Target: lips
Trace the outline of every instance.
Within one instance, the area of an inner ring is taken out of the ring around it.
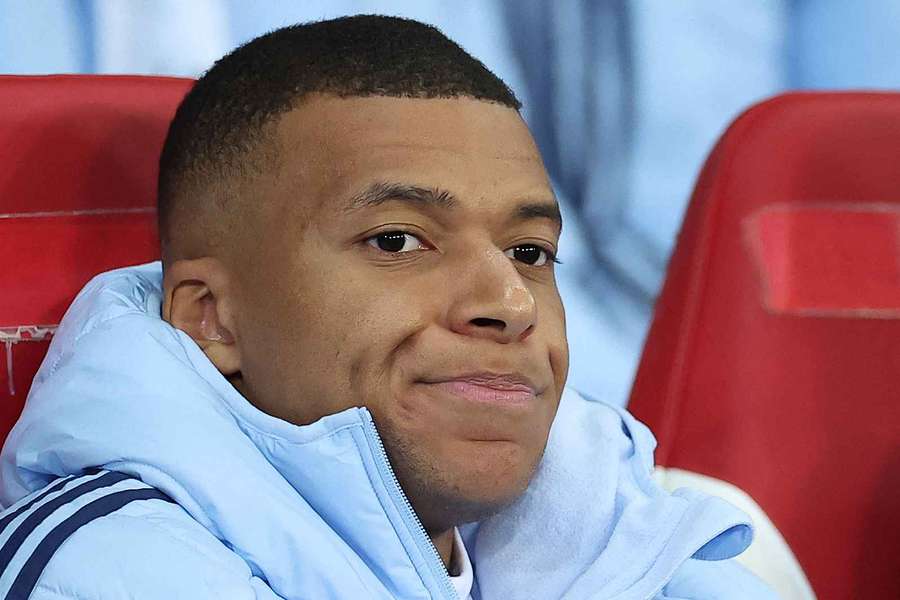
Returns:
[[[477,403],[516,406],[529,404],[534,401],[537,395],[536,387],[528,378],[518,374],[475,374],[424,382],[428,386],[458,397]]]

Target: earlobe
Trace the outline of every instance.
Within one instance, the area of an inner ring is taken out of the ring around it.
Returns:
[[[232,376],[240,371],[240,354],[224,308],[228,288],[224,274],[220,272],[221,266],[213,259],[198,259],[187,261],[178,261],[166,269],[164,285],[165,294],[162,315],[166,321],[192,338],[223,375]]]

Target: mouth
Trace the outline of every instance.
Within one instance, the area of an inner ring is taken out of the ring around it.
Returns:
[[[429,387],[474,403],[499,406],[522,407],[533,404],[539,392],[530,379],[519,374],[499,374],[481,373],[419,382]]]

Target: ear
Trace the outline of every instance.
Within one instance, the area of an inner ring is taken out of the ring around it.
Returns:
[[[164,320],[187,334],[194,340],[220,372],[227,377],[240,373],[241,361],[235,333],[233,315],[230,308],[234,306],[233,288],[227,271],[219,260],[211,257],[196,259],[180,260],[166,266],[163,285],[164,297],[162,312]]]

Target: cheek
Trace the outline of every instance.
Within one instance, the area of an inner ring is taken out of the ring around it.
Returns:
[[[351,406],[364,406],[370,409],[377,422],[392,412],[404,412],[396,400],[403,395],[404,386],[411,377],[415,365],[419,362],[416,339],[428,322],[427,310],[413,302],[398,302],[398,296],[403,297],[402,292],[385,293],[373,283],[368,285],[344,281],[341,285],[341,293],[334,294],[334,301],[320,302],[314,307],[319,323],[312,330],[300,331],[303,338],[313,338],[306,353],[311,361],[315,362],[335,388],[332,394],[340,394],[339,404],[344,408]],[[416,418],[415,412],[409,409],[405,421]]]
[[[430,456],[434,463],[443,465],[450,471],[466,472],[491,471],[496,477],[507,470],[517,472],[530,469],[542,454],[558,403],[558,397],[548,390],[546,397],[541,397],[535,409],[521,414],[512,414],[484,406],[469,407],[440,401],[407,386],[405,392],[392,396],[379,415],[396,437],[400,438],[419,450],[419,454]],[[500,454],[484,454],[487,449]]]
[[[557,289],[547,290],[546,297],[541,298],[541,304],[539,305],[540,325],[546,343],[550,365],[560,395],[567,379],[569,363],[569,353],[566,330],[566,321],[565,310]]]
[[[403,388],[418,366],[430,359],[422,354],[424,349],[419,336],[435,321],[439,312],[434,298],[420,292],[418,286],[398,286],[382,280],[373,281],[368,278],[353,285],[344,287],[345,316],[342,323],[335,325],[335,330],[339,331],[344,349],[353,354],[347,358],[353,363],[353,384],[363,398],[372,398],[372,402],[384,403],[388,399],[403,396]],[[340,308],[330,307],[331,312],[337,312]]]
[[[264,411],[297,424],[306,424],[359,403],[353,396],[350,385],[353,360],[366,347],[359,334],[358,314],[348,308],[355,304],[342,301],[345,296],[312,273],[298,286],[283,285],[273,286],[249,297],[240,328],[246,333],[240,339],[243,362],[244,390],[249,399]]]

